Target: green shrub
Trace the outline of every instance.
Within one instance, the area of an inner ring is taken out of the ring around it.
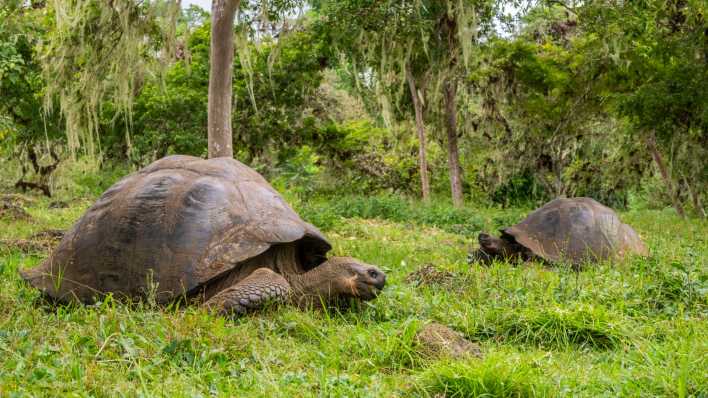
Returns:
[[[331,206],[320,204],[302,204],[299,206],[295,206],[297,211],[303,219],[323,230],[330,230],[334,228],[342,218],[342,217],[335,212]]]
[[[68,159],[62,162],[54,175],[54,179],[52,184],[57,197],[63,200],[68,200],[79,197],[90,198],[96,198],[117,181],[129,174],[130,170],[124,165],[104,162],[100,165],[94,160],[87,158],[80,158],[75,161]]]
[[[494,203],[498,203],[505,207],[514,206],[522,206],[527,207],[544,201],[548,199],[548,195],[535,179],[531,171],[527,170],[525,172],[513,175],[489,194],[490,200]]]
[[[311,147],[306,144],[289,152],[286,157],[275,170],[276,177],[271,180],[273,186],[290,191],[297,195],[303,196],[312,194],[315,188],[316,180],[321,171],[321,167],[318,165],[319,157]]]

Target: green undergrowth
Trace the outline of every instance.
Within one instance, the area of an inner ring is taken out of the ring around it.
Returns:
[[[551,391],[550,385],[543,378],[539,369],[527,363],[521,362],[514,356],[501,355],[497,353],[482,360],[457,362],[447,362],[436,364],[421,374],[419,385],[423,395],[434,394],[449,397],[524,397],[549,396]]]
[[[466,264],[466,252],[475,245],[475,232],[517,222],[527,209],[504,210],[469,207],[457,210],[444,203],[423,204],[393,196],[290,200],[306,219],[325,230],[336,255],[352,255],[387,271],[388,285],[379,299],[336,311],[303,311],[288,307],[274,307],[235,320],[210,315],[198,307],[175,304],[164,307],[145,302],[127,303],[107,298],[93,306],[48,304],[20,279],[16,270],[37,265],[48,253],[41,251],[27,251],[13,243],[48,228],[69,228],[93,201],[91,197],[67,200],[67,208],[49,207],[53,200],[30,196],[23,206],[31,218],[23,221],[0,220],[0,396],[162,396],[169,397],[222,396],[311,396],[340,397],[419,396],[423,397],[668,396],[701,397],[708,395],[708,226],[704,220],[680,220],[669,212],[645,210],[624,212],[621,217],[636,228],[651,249],[651,257],[596,265],[577,272],[564,266],[492,264],[488,267]],[[446,324],[481,346],[483,358],[433,359],[423,354],[415,339],[416,332],[430,321]],[[420,283],[412,282],[408,274],[431,264],[442,276]]]
[[[486,209],[482,211],[475,207],[456,208],[451,206],[448,200],[434,199],[429,203],[424,203],[399,196],[391,195],[374,195],[372,196],[345,196],[334,198],[315,198],[311,200],[298,202],[296,207],[304,217],[319,227],[325,230],[333,229],[344,219],[354,218],[386,220],[404,224],[412,224],[423,226],[437,227],[445,231],[466,236],[475,236],[483,229],[494,230],[516,223],[524,213],[524,209]]]
[[[574,346],[580,349],[609,349],[616,348],[627,336],[621,329],[632,322],[610,314],[601,306],[583,306],[579,309],[570,304],[569,306],[555,306],[548,308],[529,308],[511,313],[497,314],[490,312],[486,315],[492,317],[492,328],[479,330],[476,334],[481,337],[494,338],[511,343],[536,345],[543,348],[554,349],[562,349]]]

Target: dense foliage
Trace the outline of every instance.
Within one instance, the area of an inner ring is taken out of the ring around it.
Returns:
[[[702,217],[708,178],[706,163],[708,88],[706,5],[701,1],[600,3],[441,2],[312,1],[305,12],[295,13],[300,2],[243,2],[236,29],[233,118],[235,155],[279,183],[310,193],[319,192],[387,191],[421,195],[421,170],[430,174],[430,186],[437,197],[451,193],[448,177],[455,149],[464,196],[475,203],[537,203],[556,196],[591,196],[613,206],[626,207],[632,203],[674,207]],[[65,149],[83,147],[92,156],[89,137],[96,137],[102,161],[140,166],[172,152],[206,156],[206,131],[210,25],[208,13],[194,6],[176,14],[171,2],[156,1],[135,3],[125,0],[109,6],[101,2],[3,2],[0,35],[0,132],[3,136],[2,156],[10,160],[5,185],[46,177],[30,166],[34,156],[42,167],[70,154]],[[424,128],[416,137],[414,102],[407,83],[415,84]],[[82,21],[82,31],[72,30],[62,15]],[[425,149],[419,153],[420,141],[428,136]]]

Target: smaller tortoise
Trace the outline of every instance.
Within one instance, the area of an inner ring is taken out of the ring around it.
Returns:
[[[611,209],[590,198],[581,197],[555,199],[529,214],[523,221],[513,226],[500,230],[501,236],[497,238],[481,232],[478,237],[480,249],[470,253],[468,258],[469,262],[480,261],[487,264],[496,259],[502,259],[526,261],[539,258],[551,262],[559,262],[566,261],[576,266],[589,261],[600,261],[612,258],[622,258],[629,254],[648,255],[648,250],[638,235],[629,225],[622,223],[615,212]]]
[[[25,280],[48,295],[60,301],[75,299],[82,302],[90,302],[107,293],[129,297],[143,297],[152,290],[157,301],[163,303],[181,297],[203,299],[206,306],[223,313],[241,313],[261,307],[268,300],[287,300],[301,306],[332,303],[341,298],[373,299],[385,285],[385,274],[377,268],[349,257],[325,257],[331,247],[324,236],[313,226],[303,221],[258,172],[231,158],[202,159],[189,156],[171,156],[159,160],[114,184],[64,235],[56,250],[40,266],[20,271]]]

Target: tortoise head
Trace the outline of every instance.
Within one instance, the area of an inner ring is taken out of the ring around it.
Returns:
[[[357,298],[363,300],[373,300],[385,286],[386,277],[385,273],[375,266],[371,265],[350,257],[332,257],[316,268],[320,282],[326,282],[327,296],[333,297],[348,297]]]
[[[514,237],[502,231],[502,236],[498,238],[483,232],[479,234],[478,239],[480,248],[468,255],[468,263],[479,262],[486,264],[491,264],[495,259],[516,261],[519,260],[528,260],[532,255],[530,250],[517,242]]]
[[[490,235],[482,231],[478,236],[478,241],[481,249],[490,255],[498,255],[503,249],[503,244],[504,242],[500,239]]]
[[[476,250],[469,252],[467,257],[469,265],[470,264],[477,262],[481,263],[485,265],[489,264],[496,258],[500,256],[500,250],[503,243],[499,238],[496,238],[482,231],[478,236],[478,240],[480,248]]]

